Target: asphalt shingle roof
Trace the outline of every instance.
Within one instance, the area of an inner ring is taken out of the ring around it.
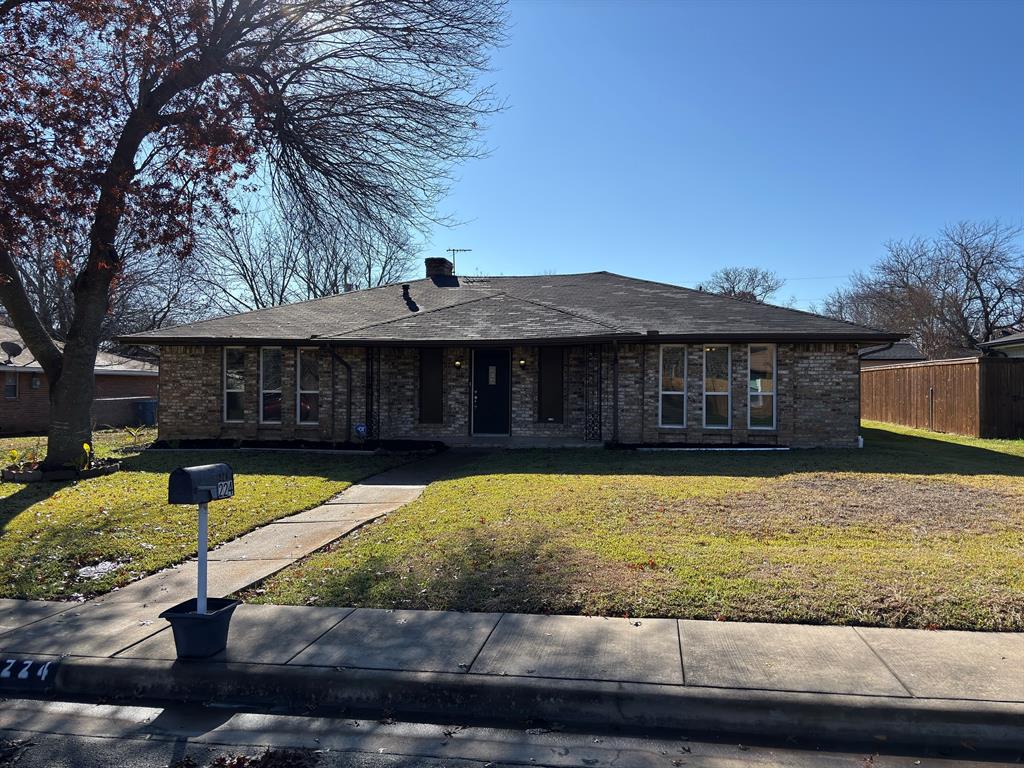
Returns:
[[[859,353],[861,359],[874,360],[901,360],[923,361],[928,359],[913,343],[907,341],[895,342],[891,347],[887,344],[861,349]]]
[[[99,374],[105,373],[123,375],[158,376],[158,365],[120,356],[100,350],[97,354],[95,372]],[[22,347],[22,351],[9,359],[6,352],[0,352],[0,370],[23,370],[29,372],[42,372],[41,367],[30,350],[26,346],[17,331],[7,326],[0,325],[0,342],[13,342]]]
[[[901,338],[896,335],[797,310],[724,297],[682,287],[636,279],[606,272],[580,274],[521,277],[441,277],[410,281],[408,301],[400,284],[358,291],[123,337],[133,342],[155,344],[201,342],[293,342],[334,340],[353,343],[426,343],[499,342],[551,339],[636,339],[656,334],[663,339],[697,339],[826,340],[878,343]]]
[[[1017,345],[1024,344],[1024,332],[1008,335],[979,344],[979,346],[986,347],[996,347],[1006,345]]]

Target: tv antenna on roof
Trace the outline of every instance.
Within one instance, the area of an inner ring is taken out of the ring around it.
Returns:
[[[462,248],[450,248],[445,251],[451,254],[452,267],[453,267],[452,271],[455,275],[455,269],[456,255],[459,253],[465,253],[472,252],[472,249]]]

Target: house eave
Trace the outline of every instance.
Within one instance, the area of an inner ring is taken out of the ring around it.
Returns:
[[[97,367],[94,371],[94,375],[127,376],[155,377],[159,376],[159,370],[135,370],[113,369],[109,370]],[[0,372],[13,372],[37,374],[44,374],[43,369],[37,365],[27,365],[23,366],[9,365],[0,365]]]
[[[473,346],[534,346],[620,342],[652,344],[673,343],[710,343],[718,341],[764,343],[879,343],[902,340],[904,335],[889,333],[875,333],[871,334],[851,333],[833,334],[778,332],[772,333],[722,332],[677,334],[657,333],[628,333],[575,336],[470,338],[460,337],[425,339],[374,337],[159,337],[124,336],[118,338],[120,342],[154,346],[265,346],[284,345],[378,347]]]

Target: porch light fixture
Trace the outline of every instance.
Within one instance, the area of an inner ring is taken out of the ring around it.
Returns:
[[[462,361],[460,359],[456,359],[454,362],[454,367],[457,369],[461,369],[462,365]]]
[[[518,361],[520,369],[525,369],[527,364],[525,359],[521,359]]]

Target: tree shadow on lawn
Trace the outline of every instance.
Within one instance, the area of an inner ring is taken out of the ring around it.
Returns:
[[[488,474],[538,474],[773,477],[798,473],[862,473],[928,475],[997,475],[1009,477],[1024,477],[1024,457],[986,448],[863,427],[864,449],[795,449],[791,451],[745,452],[721,451],[653,451],[576,449],[492,451],[480,460],[457,468],[449,475],[453,479]]]
[[[553,542],[547,532],[539,530],[515,541],[514,546],[495,547],[489,529],[461,531],[456,540],[445,543],[445,557],[440,560],[429,557],[422,560],[373,555],[361,559],[349,567],[326,570],[320,555],[256,587],[272,585],[265,598],[254,586],[242,593],[241,598],[261,602],[400,609],[538,613],[578,613],[580,609],[579,590],[594,580],[591,571],[600,570],[599,557]],[[607,563],[616,573],[627,571],[625,564]],[[612,577],[608,588],[621,588],[621,581]],[[309,595],[316,595],[316,602],[306,603]]]

